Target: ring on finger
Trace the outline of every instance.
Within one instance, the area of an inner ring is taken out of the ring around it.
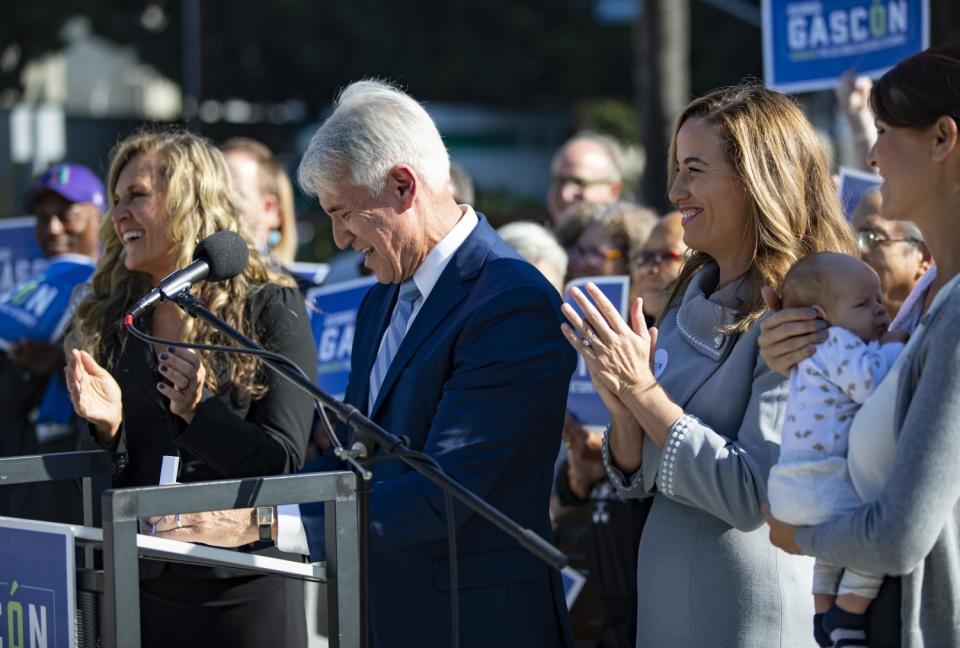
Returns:
[[[598,338],[598,335],[594,329],[587,324],[585,332],[582,338],[581,337],[581,342],[584,346],[589,348],[594,341]]]

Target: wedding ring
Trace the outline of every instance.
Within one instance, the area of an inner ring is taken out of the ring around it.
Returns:
[[[593,341],[594,341],[598,338],[598,334],[596,332],[593,328],[588,326],[585,335],[581,338],[581,342],[584,347],[590,348]]]

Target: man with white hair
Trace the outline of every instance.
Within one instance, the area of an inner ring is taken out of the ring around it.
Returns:
[[[554,229],[561,224],[562,216],[571,205],[582,202],[596,204],[616,203],[622,192],[622,177],[619,152],[615,141],[606,136],[590,133],[581,133],[567,140],[556,152],[551,163],[551,176],[547,199],[547,209]]]
[[[378,425],[409,438],[411,448],[429,454],[451,476],[523,526],[551,539],[548,509],[553,463],[559,449],[567,387],[576,360],[560,334],[559,296],[536,269],[516,255],[473,208],[457,204],[448,188],[449,157],[433,122],[418,102],[388,84],[363,80],[345,88],[332,114],[315,134],[300,164],[299,181],[305,191],[315,194],[331,219],[336,244],[363,253],[363,264],[379,279],[359,309],[346,402],[366,412]],[[434,484],[399,461],[375,463],[371,511],[370,618],[374,647],[448,647],[451,637],[447,534],[443,495]],[[572,646],[560,575],[485,520],[456,505],[461,646]],[[298,507],[312,559],[321,558],[324,535],[323,505]],[[281,506],[278,543],[282,549],[299,549],[296,523]],[[325,457],[311,469],[330,469],[336,465]],[[350,432],[338,429],[346,442]]]
[[[497,230],[498,235],[519,254],[538,269],[558,291],[562,293],[568,265],[568,258],[567,254],[550,231],[538,223],[526,221],[519,221],[506,224]]]

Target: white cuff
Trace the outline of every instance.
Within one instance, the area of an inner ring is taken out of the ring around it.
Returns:
[[[699,419],[689,414],[684,414],[676,420],[671,427],[664,445],[657,477],[657,484],[659,491],[668,496],[675,496],[675,481],[677,457],[681,446],[684,442],[690,427],[694,424],[700,424]]]
[[[644,495],[643,482],[642,467],[627,478],[613,463],[609,448],[609,440],[610,426],[608,426],[603,433],[602,450],[602,455],[603,463],[609,479],[616,489],[626,497]]]
[[[277,505],[278,523],[278,535],[276,543],[277,548],[283,552],[299,554],[308,556],[310,552],[306,534],[300,514],[299,504]]]

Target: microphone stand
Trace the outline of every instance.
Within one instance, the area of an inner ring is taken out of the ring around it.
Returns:
[[[525,549],[559,571],[569,563],[567,556],[529,529],[524,528],[485,501],[441,470],[412,457],[413,451],[407,447],[405,441],[382,428],[353,406],[333,398],[288,364],[262,357],[262,361],[298,386],[335,413],[337,419],[354,428],[362,437],[373,438],[385,453],[394,455],[473,511],[486,519],[515,540]],[[337,456],[354,467],[361,477],[359,487],[358,535],[359,545],[361,647],[369,646],[369,576],[368,569],[369,547],[369,502],[372,474],[356,461],[356,457],[367,455],[364,449],[338,452]],[[214,314],[189,293],[186,288],[166,299],[174,302],[192,317],[198,317],[248,349],[263,350],[261,346]]]

